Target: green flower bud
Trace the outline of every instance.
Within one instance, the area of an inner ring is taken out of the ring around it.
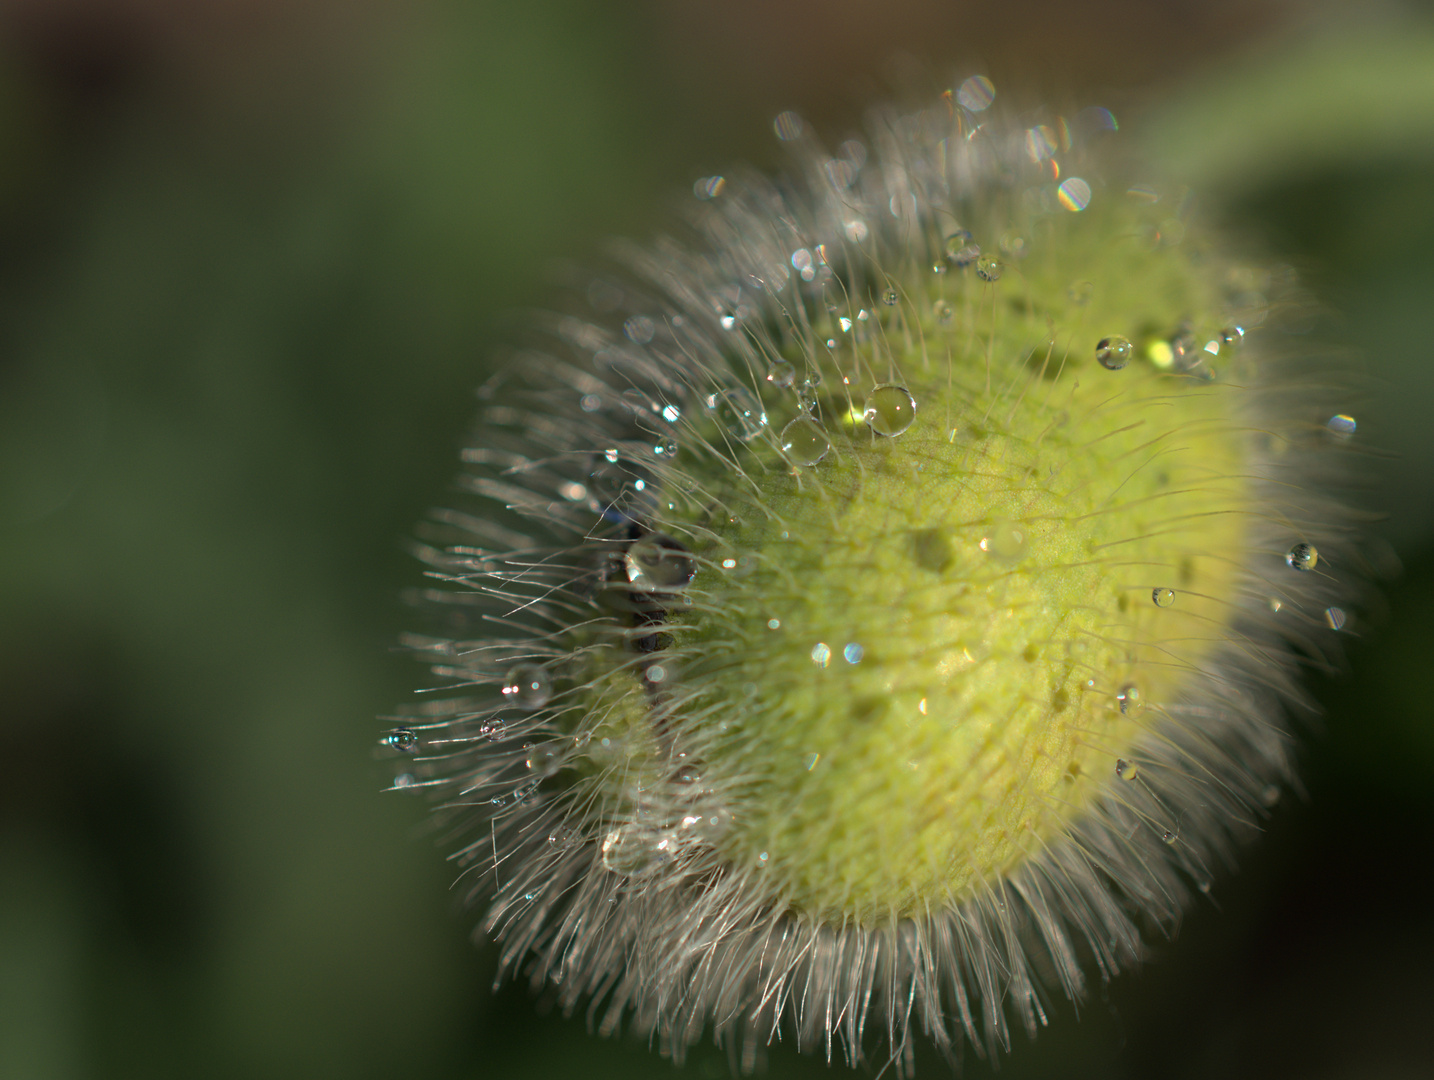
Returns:
[[[627,252],[625,274],[583,282],[580,301],[483,390],[484,412],[465,480],[482,509],[442,513],[423,553],[440,585],[427,595],[448,629],[413,641],[447,691],[386,742],[407,763],[399,785],[430,787],[464,844],[459,854],[508,969],[526,971],[570,1010],[591,999],[606,1033],[627,1019],[676,1059],[706,1030],[739,1040],[746,1065],[784,1023],[806,1048],[842,1043],[856,1062],[869,1024],[884,1028],[896,1064],[908,1062],[913,1022],[944,1047],[1006,1045],[1011,1020],[1035,1032],[1043,983],[1080,996],[1085,953],[1105,978],[1139,957],[1141,923],[1171,924],[1289,777],[1283,703],[1293,698],[1295,651],[1318,656],[1345,621],[1345,517],[1321,492],[1355,428],[1283,327],[1309,314],[1290,275],[1239,262],[1191,216],[1188,198],[1122,183],[1104,148],[1115,122],[1103,109],[1025,130],[987,119],[994,89],[976,77],[928,111],[876,120],[870,138],[825,154],[790,113],[775,128],[793,148],[797,180],[707,177],[696,185],[695,238]]]

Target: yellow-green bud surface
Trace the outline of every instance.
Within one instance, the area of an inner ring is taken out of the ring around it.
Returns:
[[[773,891],[803,913],[869,924],[961,900],[1053,841],[1134,754],[1144,730],[1223,639],[1253,496],[1240,464],[1248,433],[1239,387],[1138,362],[1112,372],[1096,362],[1096,342],[1109,334],[1194,323],[1214,341],[1223,325],[1212,290],[1183,252],[1154,247],[1140,236],[1140,215],[1118,205],[1106,213],[1052,220],[1036,253],[994,282],[943,275],[867,315],[866,334],[822,362],[824,394],[813,408],[832,447],[816,466],[791,468],[777,447],[750,453],[741,472],[702,477],[714,506],[709,520],[665,522],[702,560],[690,592],[696,608],[670,620],[674,645],[692,654],[681,679],[718,699],[736,689],[746,696],[715,734],[683,732],[702,743],[707,782],[730,792],[730,809],[741,825],[720,848],[734,861],[766,869]],[[867,418],[868,400],[880,385],[902,387],[915,403],[909,426],[897,436],[878,435]],[[752,561],[743,574],[721,568],[728,550]],[[1070,285],[1085,279],[1094,285],[1084,305],[1071,301]],[[943,324],[933,313],[945,302],[963,313]],[[1152,598],[1162,588],[1175,594],[1166,608]],[[817,333],[842,334],[834,318]]]

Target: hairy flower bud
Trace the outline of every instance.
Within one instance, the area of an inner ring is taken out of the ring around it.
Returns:
[[[1321,491],[1356,429],[1318,367],[1280,328],[1309,315],[1292,275],[1239,262],[1191,216],[1188,197],[1122,183],[1106,149],[1115,120],[1100,108],[1025,129],[989,119],[994,88],[977,76],[927,110],[875,119],[869,137],[824,153],[791,113],[775,129],[793,147],[795,178],[709,177],[697,183],[693,239],[628,250],[625,272],[582,282],[580,301],[489,384],[465,482],[481,508],[439,513],[421,551],[437,584],[424,596],[444,629],[410,641],[441,679],[428,704],[384,741],[405,760],[398,786],[431,788],[503,958],[571,1010],[588,1001],[608,1033],[626,1017],[676,1059],[706,1030],[739,1040],[745,1065],[785,1025],[805,1048],[841,1043],[856,1062],[869,1022],[883,1028],[898,1067],[909,1062],[913,1022],[943,1047],[1006,1045],[1011,1019],[1035,1031],[1044,985],[1079,996],[1090,963],[1106,978],[1139,956],[1141,925],[1169,925],[1289,777],[1283,718],[1299,655],[1319,657],[1345,621],[1347,518]]]

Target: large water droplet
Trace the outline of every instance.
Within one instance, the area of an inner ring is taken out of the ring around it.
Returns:
[[[632,341],[639,344],[646,344],[653,339],[656,327],[652,319],[644,315],[636,315],[627,319],[624,323],[624,334]]]
[[[1095,352],[1097,361],[1108,370],[1119,370],[1127,365],[1134,351],[1132,343],[1125,337],[1116,335],[1101,339],[1097,344]]]
[[[1117,700],[1121,714],[1135,715],[1143,711],[1145,703],[1137,686],[1133,684],[1126,684],[1117,692]]]
[[[895,289],[886,289],[882,295],[882,301],[885,306],[896,306],[899,300],[899,295]]]
[[[781,113],[774,119],[773,124],[774,131],[780,141],[793,141],[801,138],[805,130],[805,125],[803,119],[798,113],[788,110]]]
[[[784,361],[778,361],[770,366],[766,379],[775,386],[784,389],[791,387],[795,380],[795,369],[793,365]]]
[[[587,487],[588,491],[600,504],[637,516],[645,511],[652,498],[644,471],[635,460],[623,458],[618,448],[609,448],[597,456],[589,473]]]
[[[991,524],[979,545],[981,549],[996,559],[1006,562],[1017,562],[1025,556],[1029,548],[1029,532],[1026,526],[1006,521],[999,521]]]
[[[1118,778],[1127,781],[1131,781],[1137,778],[1139,771],[1138,764],[1123,758],[1116,761],[1115,771]]]
[[[649,592],[668,592],[684,588],[691,583],[697,572],[697,560],[680,542],[665,534],[651,533],[634,542],[625,553],[625,567],[628,580],[638,590]]]
[[[957,100],[965,108],[973,112],[985,111],[994,102],[995,92],[994,85],[990,79],[982,75],[974,75],[963,81],[957,92]]]
[[[975,264],[977,276],[987,282],[994,282],[1000,279],[1004,271],[1004,264],[994,256],[983,255],[978,257]]]
[[[710,807],[701,812],[695,812],[684,817],[679,827],[687,832],[694,834],[700,839],[709,843],[717,842],[732,826],[732,814],[727,809],[720,807]]]
[[[551,699],[552,687],[548,674],[544,668],[536,664],[527,663],[514,666],[509,673],[502,691],[509,702],[522,709],[530,711],[542,708]]]
[[[1352,416],[1345,414],[1338,414],[1331,417],[1327,423],[1327,428],[1332,435],[1341,439],[1347,439],[1353,436],[1357,429],[1357,422]]]
[[[1152,590],[1152,600],[1157,607],[1164,608],[1169,608],[1175,603],[1175,593],[1172,589],[1164,587],[1157,587]]]
[[[981,249],[969,231],[964,229],[958,229],[947,237],[945,241],[945,251],[947,259],[958,267],[964,267],[975,261],[981,255]]]
[[[551,776],[560,769],[563,759],[563,743],[551,740],[530,745],[526,747],[525,765],[533,775],[541,778]]]
[[[1079,177],[1069,177],[1060,184],[1057,190],[1057,198],[1061,205],[1068,210],[1074,212],[1081,212],[1089,205],[1092,195],[1092,191],[1088,182]]]
[[[676,854],[678,837],[675,831],[658,831],[640,826],[628,824],[609,831],[604,838],[601,847],[601,859],[605,868],[614,873],[629,878],[645,878],[657,873],[672,862]]]
[[[866,400],[863,410],[863,418],[875,434],[890,437],[899,436],[912,425],[916,409],[916,401],[906,388],[894,385],[885,385],[875,388]]]
[[[559,849],[567,849],[577,846],[581,841],[581,836],[577,829],[571,826],[565,824],[555,827],[547,838],[550,846]]]
[[[744,388],[740,387],[715,394],[709,400],[709,407],[715,414],[719,423],[728,435],[745,444],[755,438],[767,424],[767,415],[753,395]]]
[[[1299,571],[1306,572],[1313,570],[1318,562],[1318,551],[1314,545],[1307,543],[1297,543],[1285,555],[1285,560],[1291,568]]]
[[[783,453],[792,464],[800,466],[812,466],[824,459],[831,449],[831,442],[821,427],[809,417],[801,416],[786,425],[780,435],[780,447]]]

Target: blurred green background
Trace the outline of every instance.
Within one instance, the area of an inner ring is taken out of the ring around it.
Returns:
[[[1052,1014],[1051,1029],[1001,1062],[1004,1077],[1403,1077],[1433,1076],[1434,709],[1424,668],[1434,648],[1434,25],[1421,5],[1339,7],[1234,0],[978,5],[927,0],[607,4],[333,0],[0,0],[0,1078],[671,1076],[672,1068],[633,1039],[597,1040],[512,986],[492,994],[493,952],[472,945],[441,854],[423,834],[420,801],[380,793],[389,777],[372,755],[381,715],[411,692],[421,673],[391,646],[408,619],[397,595],[419,578],[402,540],[427,507],[445,502],[476,386],[524,309],[544,303],[557,259],[594,259],[607,235],[652,236],[694,178],[740,160],[775,161],[769,118],[795,106],[834,141],[859,122],[862,103],[979,66],[1018,98],[1114,107],[1126,132],[1254,240],[1293,262],[1334,314],[1323,336],[1357,349],[1372,379],[1359,413],[1361,441],[1389,456],[1364,498],[1406,567],[1356,625],[1345,675],[1311,680],[1328,716],[1304,753],[1309,799],[1287,798],[1260,842],[1147,968]],[[826,1065],[775,1047],[770,1076],[825,1076]],[[726,1076],[726,1055],[703,1048],[685,1074]],[[921,1052],[919,1074],[945,1075],[941,1061]]]

